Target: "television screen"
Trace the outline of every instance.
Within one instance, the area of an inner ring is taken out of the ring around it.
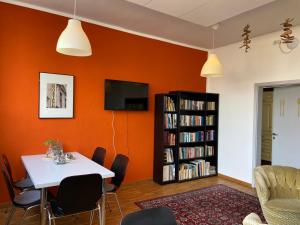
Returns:
[[[113,80],[105,79],[105,110],[117,110],[140,111],[144,111],[148,110],[148,84],[125,81]]]

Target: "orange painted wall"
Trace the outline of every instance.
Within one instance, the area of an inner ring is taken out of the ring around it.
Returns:
[[[118,152],[129,155],[130,161],[126,182],[152,178],[154,123],[154,95],[172,90],[183,90],[206,91],[206,80],[199,76],[200,70],[207,56],[206,52],[174,45],[90,24],[84,23],[83,26],[90,40],[93,50],[93,56],[85,58],[70,57],[59,54],[55,51],[57,39],[67,23],[67,18],[4,3],[0,3],[0,139],[0,151],[6,153],[13,166],[14,177],[18,178],[24,175],[24,170],[20,159],[20,155],[44,153],[47,149],[42,145],[46,139],[53,138],[63,141],[65,149],[71,151],[78,151],[90,157],[95,147],[99,145],[105,147],[108,152],[106,165],[110,166],[113,157],[112,140],[112,111],[104,111],[104,79],[108,78],[149,83],[149,111],[143,112],[116,112],[116,147]],[[70,74],[75,76],[75,91],[74,100],[75,119],[38,119],[38,96],[39,72],[44,72]],[[2,177],[0,183],[0,202],[8,199]]]

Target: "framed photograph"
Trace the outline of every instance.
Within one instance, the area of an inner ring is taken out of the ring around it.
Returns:
[[[54,74],[41,72],[39,79],[39,118],[74,118],[73,111],[73,105],[74,83],[74,76],[68,75]]]

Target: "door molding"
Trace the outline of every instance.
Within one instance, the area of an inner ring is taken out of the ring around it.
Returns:
[[[271,88],[280,87],[286,87],[291,86],[300,85],[300,79],[295,80],[276,81],[272,82],[255,83],[254,88],[254,108],[253,139],[252,160],[252,171],[253,171],[255,167],[259,166],[261,163],[261,142],[262,110],[262,102],[263,88],[267,88],[267,87]],[[254,177],[252,172],[252,186],[255,187]]]

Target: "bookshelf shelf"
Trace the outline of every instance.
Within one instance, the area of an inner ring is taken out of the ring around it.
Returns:
[[[157,183],[162,184],[166,184],[178,182],[184,182],[198,179],[217,175],[218,171],[217,159],[218,155],[218,108],[219,96],[218,94],[176,91],[165,94],[155,94],[155,124],[153,180]]]

